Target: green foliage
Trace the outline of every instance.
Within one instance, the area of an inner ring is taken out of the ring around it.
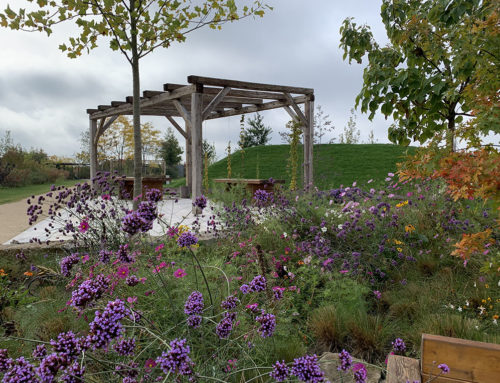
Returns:
[[[208,162],[208,166],[214,163],[216,159],[216,153],[215,144],[210,144],[205,138],[202,143],[202,150],[203,158],[207,158]]]
[[[344,131],[340,134],[339,140],[341,144],[358,144],[360,140],[360,131],[356,125],[356,116],[354,110],[355,109],[351,109],[351,114],[348,121],[346,126],[344,127]]]
[[[244,116],[242,119],[242,131],[240,135],[240,139],[238,143],[241,148],[247,148],[257,146],[262,146],[267,144],[271,139],[270,135],[272,131],[271,127],[265,125],[263,121],[263,116],[258,113],[255,116],[247,120],[248,126],[245,128],[243,128],[244,120],[245,122]]]
[[[173,177],[177,177],[177,172],[175,168],[175,165],[179,164],[181,160],[183,151],[179,144],[179,142],[175,136],[172,128],[168,128],[167,132],[161,144],[160,154],[162,159],[164,160],[169,172]]]
[[[389,45],[382,47],[377,44],[368,25],[359,26],[350,18],[345,20],[340,30],[344,59],[360,63],[366,55],[369,63],[364,71],[362,89],[356,99],[356,105],[372,119],[379,109],[386,117],[392,116],[397,123],[389,130],[389,139],[393,142],[408,145],[412,139],[423,143],[442,131],[449,131],[451,143],[458,125],[465,117],[475,117],[476,131],[486,134],[491,131],[499,132],[499,119],[492,120],[491,110],[496,110],[498,115],[498,95],[492,91],[489,107],[475,112],[475,102],[465,90],[473,84],[484,84],[482,77],[485,66],[493,71],[494,80],[489,75],[487,82],[494,81],[498,90],[498,73],[500,37],[499,33],[473,33],[474,28],[486,18],[496,14],[495,1],[467,0],[450,1],[440,0],[423,1],[413,0],[383,0],[380,13],[390,41]],[[489,30],[499,27],[492,23]],[[488,124],[481,123],[487,118]],[[483,28],[488,31],[488,25]]]
[[[49,159],[46,153],[39,149],[33,149],[26,151],[20,146],[14,146],[7,149],[5,153],[0,158],[0,185],[8,187],[17,187],[21,186],[43,184],[49,182],[54,182],[59,179],[66,179],[70,176],[68,171],[58,169]]]

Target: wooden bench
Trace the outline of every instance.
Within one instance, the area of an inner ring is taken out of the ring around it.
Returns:
[[[142,195],[144,196],[147,191],[151,189],[157,189],[163,192],[163,187],[167,179],[166,177],[143,177],[142,182]],[[123,199],[133,199],[133,193],[134,177],[127,177],[122,179],[123,183],[120,189],[120,197]]]
[[[402,383],[418,381],[422,383],[430,381],[438,383],[500,383],[500,345],[427,334],[422,334],[421,355],[421,360],[394,355],[390,355],[388,359],[387,376],[387,383]],[[448,374],[441,374],[437,366],[442,363],[446,364],[450,370]]]
[[[244,184],[253,196],[257,190],[264,190],[270,192],[274,192],[274,184],[284,184],[286,181],[281,179],[277,180],[273,180],[271,183],[269,179],[233,179],[226,178],[222,179],[214,179],[214,182],[219,183],[223,183],[227,185],[226,191],[228,190],[234,185],[240,184]]]

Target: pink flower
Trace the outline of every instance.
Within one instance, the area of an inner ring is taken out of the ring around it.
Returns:
[[[349,272],[349,270],[341,270],[339,271],[341,274],[345,274]]]
[[[155,252],[158,252],[163,249],[165,245],[163,243],[159,245],[155,248]]]
[[[82,220],[79,226],[79,231],[80,233],[84,233],[88,231],[89,227],[89,224],[87,220],[85,219],[83,220]]]
[[[174,273],[174,277],[179,278],[177,279],[185,277],[187,274],[184,269],[177,269]]]
[[[168,266],[165,262],[161,262],[158,266],[157,265],[153,271],[153,273],[157,273],[162,269],[166,267],[168,267]]]
[[[86,255],[82,256],[81,261],[82,259],[82,263],[86,263],[90,258],[88,254],[84,254]]]
[[[100,197],[104,200],[110,200],[111,198],[112,197],[108,194],[104,194]]]
[[[127,300],[128,303],[131,304],[135,303],[137,301],[137,297],[133,296],[135,297],[128,297]]]
[[[127,278],[128,274],[129,276],[129,271],[128,267],[124,266],[118,268],[117,273],[118,278],[123,279]]]
[[[144,370],[147,372],[151,372],[152,370],[157,364],[154,359],[147,359],[144,366]]]

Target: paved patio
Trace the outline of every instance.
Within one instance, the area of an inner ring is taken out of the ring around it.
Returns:
[[[176,201],[171,199],[162,201],[158,204],[159,214],[163,223],[161,224],[157,219],[154,223],[153,229],[148,233],[153,236],[160,236],[165,234],[165,224],[170,226],[182,224],[192,228],[197,218],[192,213],[192,203],[191,199],[179,199]],[[61,223],[46,218],[8,240],[3,245],[25,243],[29,243],[31,239],[36,238],[46,242],[48,240],[53,241],[68,240],[72,237],[64,236],[58,230],[62,227]],[[204,214],[197,217],[200,225],[200,233],[207,233],[207,221],[212,212],[210,207],[214,205],[209,202]],[[62,221],[70,216],[69,212],[62,210]],[[132,206],[130,201],[129,205],[131,210]]]

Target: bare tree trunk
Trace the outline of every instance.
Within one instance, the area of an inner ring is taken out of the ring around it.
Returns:
[[[132,64],[133,86],[133,120],[134,142],[134,189],[133,193],[134,201],[133,205],[135,210],[137,207],[139,202],[136,198],[142,194],[142,145],[140,119],[141,115],[140,106],[140,85],[139,62],[139,58],[137,50],[137,38],[136,21],[132,15],[131,20],[131,36]],[[133,13],[134,1],[130,1],[131,13]]]

